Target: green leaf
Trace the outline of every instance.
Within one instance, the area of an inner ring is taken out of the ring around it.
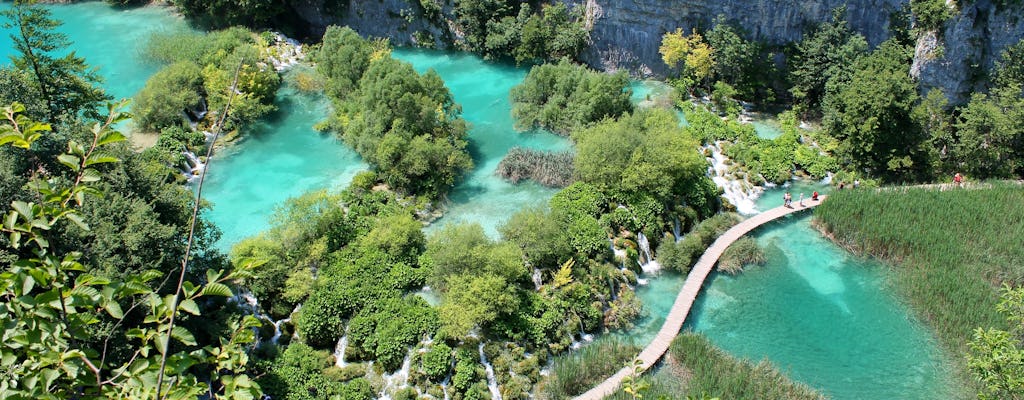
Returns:
[[[216,296],[220,296],[229,297],[233,295],[233,294],[229,287],[223,284],[215,282],[211,282],[206,285],[203,290],[203,295]]]
[[[79,161],[80,163],[80,158],[76,156],[69,154],[62,154],[57,157],[59,162],[72,170],[77,172],[80,168]]]
[[[124,317],[123,311],[120,306],[116,301],[111,300],[105,304],[104,308],[110,316],[116,319],[120,319]]]
[[[90,168],[83,171],[81,179],[82,182],[95,182],[101,180],[102,176],[99,171]]]
[[[180,326],[175,326],[172,330],[172,337],[183,343],[187,345],[196,345],[197,343],[192,333],[185,328],[179,325]]]
[[[179,308],[193,315],[200,315],[200,311],[195,301],[191,299],[186,299],[179,304]]]
[[[118,131],[114,130],[108,130],[102,134],[97,142],[98,147],[99,146],[111,143],[120,142],[126,140],[126,137]]]
[[[118,158],[110,156],[99,154],[94,154],[87,159],[84,164],[86,166],[97,164],[106,163],[115,163],[120,161]]]
[[[65,215],[70,220],[76,225],[83,230],[87,231],[91,230],[88,224],[84,222],[83,217],[76,213],[72,212]]]

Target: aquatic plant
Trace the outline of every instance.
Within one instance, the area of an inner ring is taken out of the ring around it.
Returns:
[[[756,265],[764,264],[767,259],[764,251],[752,237],[744,237],[737,240],[726,249],[719,261],[717,270],[726,272],[734,275],[743,271],[744,266],[753,264]]]
[[[817,223],[841,245],[860,253],[869,254],[895,264],[894,273],[897,287],[919,315],[929,322],[946,348],[958,354],[964,354],[966,344],[976,327],[1005,329],[1006,322],[996,309],[998,298],[997,288],[1004,283],[1016,286],[1024,282],[1024,249],[1020,241],[1024,233],[1024,192],[1018,184],[996,184],[983,187],[949,190],[934,188],[894,188],[882,190],[848,190],[835,193],[815,211]]]
[[[539,398],[552,400],[569,398],[583,393],[613,374],[621,368],[640,351],[640,347],[617,340],[602,340],[582,348],[566,356],[558,358],[554,361],[551,374],[539,384],[538,394]]]
[[[547,187],[565,187],[572,183],[573,163],[573,156],[571,152],[549,152],[518,147],[513,147],[500,162],[495,170],[495,174],[514,183],[524,179],[529,179]]]
[[[703,399],[710,395],[722,399],[824,399],[825,397],[805,385],[793,382],[767,360],[756,363],[735,358],[716,347],[706,337],[688,332],[683,332],[673,343],[669,351],[670,363],[679,363],[670,369],[675,369],[679,375],[673,376],[675,381],[682,381],[684,389],[680,391],[673,385],[664,382],[667,377],[659,375],[653,382],[664,381],[651,386],[647,393],[643,393],[645,398],[655,399],[664,397],[673,399],[690,398]],[[618,393],[610,399],[629,399],[625,393]]]

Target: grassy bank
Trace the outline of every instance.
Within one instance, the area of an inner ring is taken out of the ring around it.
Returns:
[[[640,352],[642,347],[612,339],[604,339],[583,347],[576,351],[556,359],[553,364],[551,374],[539,383],[538,398],[546,400],[568,399],[583,393],[600,383],[622,368]]]
[[[790,399],[794,400],[807,399],[824,399],[825,397],[805,385],[793,382],[766,360],[756,363],[735,358],[716,347],[703,335],[687,332],[679,335],[673,342],[664,366],[649,380],[647,389],[641,392],[644,399],[676,399],[691,398],[698,399],[716,397],[722,399]],[[621,391],[610,399],[617,400],[630,400],[634,398]]]
[[[1024,247],[1020,244],[1024,235],[1024,187],[1013,184],[995,184],[991,186],[942,191],[935,188],[916,188],[878,191],[872,190],[838,191],[815,210],[816,222],[840,244],[856,252],[869,254],[894,264],[895,285],[914,310],[932,325],[942,343],[959,360],[975,327],[1005,327],[1005,320],[995,310],[999,286],[1004,283],[1018,285],[1024,282]]]

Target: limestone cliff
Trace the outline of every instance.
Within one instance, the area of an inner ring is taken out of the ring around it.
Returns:
[[[956,16],[946,24],[945,29],[940,32],[931,32],[918,40],[912,73],[920,79],[922,86],[928,88],[937,87],[942,89],[953,102],[960,102],[966,100],[970,93],[981,88],[986,80],[986,73],[1006,48],[1017,43],[1024,37],[1024,11],[1019,7],[1007,9],[1000,9],[987,0],[977,0],[971,4],[963,5]]]

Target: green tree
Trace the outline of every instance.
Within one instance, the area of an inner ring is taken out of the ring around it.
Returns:
[[[284,3],[272,0],[172,0],[173,4],[187,17],[203,26],[213,28],[221,28],[238,25],[253,26],[260,26],[268,23],[283,12],[287,10]]]
[[[474,276],[470,275],[455,275],[448,279],[448,290],[438,311],[441,324],[440,334],[444,337],[461,338],[469,334],[474,328],[483,327],[505,314],[513,313],[518,307],[517,298],[514,294],[516,290],[503,277],[491,275]]]
[[[924,178],[930,169],[929,151],[925,145],[927,138],[911,115],[918,100],[917,85],[909,74],[911,50],[889,39],[870,55],[857,60],[852,67],[851,79],[836,83],[825,99],[823,123],[828,133],[839,142],[837,155],[842,163],[889,180],[911,180]]]
[[[982,385],[982,390],[978,395],[979,399],[1024,399],[1024,347],[1022,347],[1021,338],[1024,333],[1024,287],[1016,287],[1004,286],[1001,292],[1001,300],[995,308],[1005,316],[1009,330],[993,328],[984,329],[980,327],[976,328],[973,339],[969,341],[968,368]]]
[[[359,81],[369,64],[371,57],[375,51],[380,51],[380,45],[363,39],[349,27],[332,26],[328,27],[317,50],[311,54],[316,64],[316,68],[326,79],[325,91],[328,96],[335,99],[343,99],[357,87]]]
[[[466,149],[467,125],[460,116],[461,107],[457,104],[439,76],[433,70],[419,76],[409,64],[386,56],[371,63],[361,79],[358,88],[344,103],[337,118],[342,121],[342,138],[360,154],[376,171],[378,178],[393,188],[409,194],[438,198],[474,165]]]
[[[716,62],[714,55],[714,49],[710,47],[701,35],[695,31],[688,35],[684,35],[681,28],[673,32],[668,32],[663,35],[659,51],[665,64],[671,68],[679,70],[681,77],[685,82],[685,86],[689,90],[695,85],[701,85],[710,77]]]
[[[736,88],[738,97],[748,101],[765,100],[763,96],[768,95],[775,96],[767,89],[775,71],[774,64],[765,58],[762,47],[759,43],[747,40],[743,37],[744,33],[741,29],[728,22],[724,15],[719,15],[713,23],[713,28],[705,33],[705,37],[709,46],[713,49],[714,62],[712,72],[715,80],[721,80]]]
[[[119,160],[104,153],[107,147],[124,139],[123,135],[110,127],[126,119],[112,105],[104,123],[95,123],[89,144],[69,143],[68,152],[59,156],[59,163],[70,171],[70,180],[34,178],[31,185],[37,202],[13,201],[0,230],[7,236],[6,249],[19,257],[0,274],[1,297],[7,299],[0,308],[0,321],[6,329],[1,345],[4,356],[2,363],[8,374],[0,393],[5,398],[148,398],[166,395],[173,398],[208,396],[219,398],[252,398],[260,395],[259,387],[244,374],[247,357],[243,347],[254,339],[252,328],[259,325],[252,316],[231,327],[231,332],[215,345],[199,348],[193,332],[172,322],[178,313],[201,315],[200,302],[211,296],[231,296],[231,291],[224,283],[244,276],[244,269],[229,274],[207,271],[203,285],[183,282],[183,297],[163,296],[155,282],[165,273],[151,270],[122,280],[92,273],[83,266],[81,249],[64,249],[54,232],[69,224],[88,231],[90,221],[81,210],[94,196],[104,194],[98,183],[105,178],[102,169]],[[4,124],[0,125],[0,145],[8,144],[27,151],[51,128],[21,115],[25,108],[16,104],[3,110]],[[134,344],[134,354],[122,362],[111,360],[105,346],[90,347],[92,329],[106,317],[131,325],[124,338]],[[122,304],[130,304],[129,312],[139,306],[144,322],[132,322],[136,317],[127,317]],[[166,370],[162,369],[162,358],[168,361]]]
[[[942,28],[946,21],[950,19],[954,14],[954,10],[943,0],[912,0],[910,3],[911,12],[914,17],[916,27],[923,30],[938,30]]]
[[[996,178],[1010,178],[1024,173],[1024,130],[1019,123],[1024,116],[1024,100],[1020,95],[1021,89],[1015,85],[994,90],[991,96],[975,93],[968,104],[960,108],[960,114],[955,123],[958,140],[952,147],[952,157],[955,161],[955,166],[970,175],[981,179]]]
[[[60,21],[51,18],[49,10],[35,5],[33,1],[17,0],[12,7],[2,12],[7,19],[3,26],[14,31],[11,35],[17,55],[10,57],[17,69],[29,72],[47,107],[47,119],[56,122],[66,115],[73,119],[81,111],[92,117],[99,116],[96,108],[100,102],[109,99],[98,85],[101,79],[97,73],[89,68],[83,58],[76,56],[74,51],[62,56],[54,55],[66,51],[71,42],[67,36],[54,30],[61,25]]]
[[[146,86],[136,95],[132,109],[138,127],[151,132],[158,132],[164,128],[186,123],[190,113],[194,115],[202,105],[204,90],[200,68],[193,63],[179,62],[162,69],[148,80]]]
[[[802,107],[802,112],[815,114],[820,111],[822,99],[825,97],[827,84],[833,80],[839,82],[848,80],[853,63],[867,52],[868,46],[864,37],[851,31],[845,19],[846,10],[844,6],[833,10],[832,21],[823,23],[811,34],[806,36],[796,45],[795,52],[787,63],[790,67],[789,78],[792,84],[790,91],[796,104]]]
[[[624,73],[608,74],[597,72],[583,66],[573,64],[564,59],[557,64],[546,64],[533,67],[522,83],[511,90],[511,95],[516,129],[526,130],[539,128],[548,129],[563,135],[567,135],[574,130],[588,126],[605,118],[614,118],[634,109],[630,100],[631,92],[628,88],[628,78]]]

